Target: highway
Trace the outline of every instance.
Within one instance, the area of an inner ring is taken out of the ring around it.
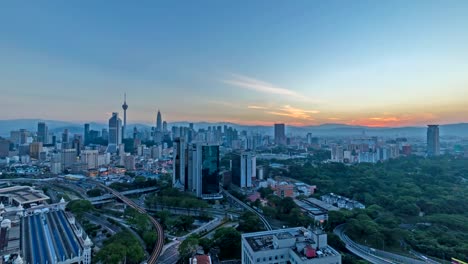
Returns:
[[[268,231],[273,230],[273,229],[269,223],[263,215],[248,205],[238,199],[231,194],[227,191],[223,189],[222,188],[222,192],[228,197],[233,200],[237,203],[243,207],[247,210],[257,215],[264,225],[265,227]]]
[[[345,244],[347,249],[354,254],[374,264],[383,264],[396,263],[370,254],[370,252],[360,245],[351,240],[344,232],[345,225],[339,225],[334,229],[334,233],[339,236],[339,237]]]
[[[120,193],[109,187],[101,183],[97,183],[101,188],[105,189],[114,195],[127,205],[133,208],[139,212],[139,213],[146,214],[149,218],[156,230],[157,234],[157,241],[149,258],[147,264],[156,264],[159,257],[162,251],[164,244],[164,231],[162,227],[158,221],[148,214],[146,210],[142,208],[134,202]]]
[[[345,224],[341,224],[335,228],[334,232],[345,244],[347,249],[356,255],[372,263],[379,264],[397,263],[412,264],[420,264],[433,263],[435,264],[439,262],[425,260],[425,261],[408,257],[393,253],[375,249],[359,244],[353,241],[344,233],[345,229]]]

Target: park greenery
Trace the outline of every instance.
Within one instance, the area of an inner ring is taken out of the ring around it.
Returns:
[[[157,240],[157,236],[153,226],[148,216],[140,213],[136,210],[130,207],[128,207],[125,211],[124,215],[127,221],[130,225],[138,234],[143,240],[146,246],[146,251],[151,252],[154,247]]]
[[[410,248],[426,255],[448,260],[452,257],[463,259],[468,259],[468,188],[468,160],[451,156],[444,156],[429,158],[413,156],[390,160],[382,163],[372,164],[364,163],[350,166],[339,163],[316,163],[308,162],[303,165],[290,164],[287,170],[280,171],[281,175],[299,180],[320,187],[316,196],[331,192],[357,200],[368,206],[365,210],[342,211],[330,212],[327,226],[330,231],[338,224],[347,223],[347,233],[352,239],[376,248],[389,250],[402,251]],[[263,208],[265,214],[278,214],[284,213],[283,217],[287,217],[287,213],[291,214],[293,209],[283,208],[290,211],[280,211]],[[281,205],[282,201],[277,201],[272,203]]]
[[[84,214],[88,212],[90,212],[94,210],[94,206],[87,200],[72,200],[74,201],[70,201],[66,206],[66,210],[71,211],[78,219],[82,219]]]
[[[127,230],[118,233],[104,241],[104,245],[98,252],[92,262],[101,263],[111,264],[128,263],[130,264],[135,263],[140,263],[145,259],[145,255],[144,251],[136,237],[130,232]]]
[[[160,190],[159,194],[149,195],[146,198],[145,203],[147,207],[154,208],[160,208],[173,207],[197,209],[208,208],[208,203],[204,201],[199,199],[193,195],[189,193],[182,192],[174,188],[166,188]]]

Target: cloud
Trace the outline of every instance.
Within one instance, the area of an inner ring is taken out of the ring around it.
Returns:
[[[268,108],[263,106],[249,105],[248,108],[251,109],[268,109]]]
[[[266,112],[266,113],[274,115],[283,116],[292,118],[297,119],[307,120],[311,121],[315,119],[312,116],[312,114],[316,114],[321,113],[317,110],[307,110],[293,107],[289,105],[285,105],[285,106],[275,111],[270,111]]]
[[[264,93],[278,95],[289,96],[298,99],[305,99],[305,97],[292,90],[276,86],[270,83],[259,80],[249,77],[237,74],[231,74],[232,79],[223,80],[221,81],[227,84],[247,89],[253,90]]]

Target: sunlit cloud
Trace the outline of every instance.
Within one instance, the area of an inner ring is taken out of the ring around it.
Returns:
[[[283,88],[267,82],[259,80],[249,77],[237,74],[231,74],[231,78],[226,80],[222,80],[224,83],[235,86],[260,92],[270,94],[287,96],[292,97],[298,99],[305,99],[305,97],[290,89]]]
[[[269,109],[267,107],[254,105],[250,105],[249,104],[248,109]]]
[[[273,115],[289,117],[289,118],[307,120],[311,121],[315,119],[312,116],[312,114],[317,114],[320,112],[317,110],[307,110],[294,107],[293,107],[289,105],[285,105],[285,106],[277,110],[273,111],[267,111],[266,113]]]

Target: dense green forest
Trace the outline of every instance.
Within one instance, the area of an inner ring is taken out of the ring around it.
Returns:
[[[380,249],[406,250],[411,248],[424,254],[447,260],[453,257],[468,260],[468,202],[467,198],[468,188],[468,160],[450,156],[442,156],[434,158],[426,158],[413,156],[399,158],[376,164],[359,164],[350,166],[338,163],[331,163],[313,164],[308,162],[303,165],[290,165],[287,170],[280,172],[284,175],[318,186],[318,195],[330,192],[358,200],[368,207],[364,210],[330,212],[329,229],[341,223],[348,223],[348,234],[354,239],[358,241]]]

